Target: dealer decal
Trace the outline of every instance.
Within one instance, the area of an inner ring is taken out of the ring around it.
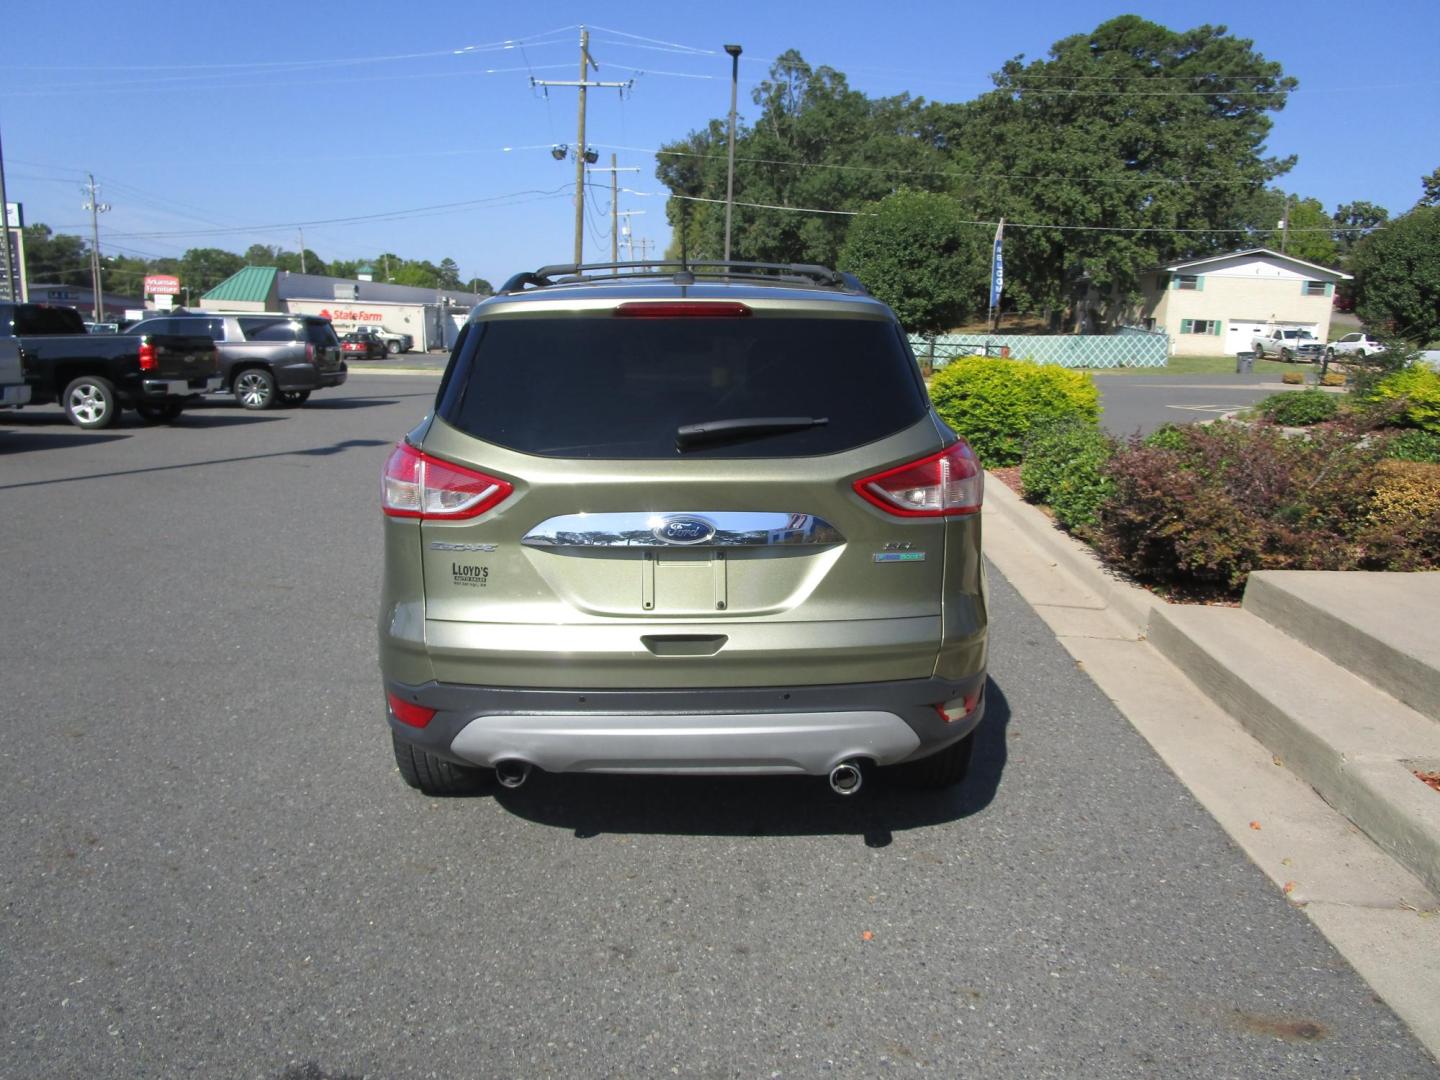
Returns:
[[[876,563],[903,563],[922,562],[926,560],[926,553],[922,551],[894,551],[890,552],[874,553],[873,558]]]
[[[483,588],[488,585],[489,566],[477,566],[452,562],[452,573],[454,585],[476,588]]]

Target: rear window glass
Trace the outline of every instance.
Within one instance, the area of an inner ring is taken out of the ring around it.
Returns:
[[[82,335],[87,332],[82,317],[73,308],[22,304],[15,309],[14,331],[17,336],[32,335]]]
[[[927,405],[908,346],[893,323],[875,320],[799,318],[618,318],[607,315],[592,317],[522,317],[481,322],[470,327],[437,412],[447,423],[477,438],[526,453],[552,457],[653,459],[679,457],[675,439],[680,426],[714,421],[782,417],[825,418],[825,425],[687,447],[683,456],[732,458],[809,456],[832,453],[863,445],[906,428],[926,415]]]
[[[305,329],[305,340],[314,345],[324,347],[332,347],[338,344],[338,339],[331,324],[327,322],[319,321],[314,322],[306,321],[304,325]]]

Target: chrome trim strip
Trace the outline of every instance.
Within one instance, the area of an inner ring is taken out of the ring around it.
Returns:
[[[535,526],[521,541],[525,546],[541,548],[657,548],[687,547],[693,549],[724,547],[825,547],[843,543],[845,539],[834,526],[813,514],[777,512],[693,511],[657,511],[563,515],[551,518]],[[710,533],[701,539],[690,539],[696,533]],[[668,526],[676,539],[665,539]]]

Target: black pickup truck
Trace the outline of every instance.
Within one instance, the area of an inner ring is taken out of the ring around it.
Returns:
[[[113,425],[123,408],[133,409],[147,422],[176,420],[186,405],[220,384],[215,343],[206,335],[145,334],[141,335],[87,334],[79,312],[62,306],[0,302],[0,336],[16,339],[32,405],[60,402],[70,422],[81,428],[98,429]]]

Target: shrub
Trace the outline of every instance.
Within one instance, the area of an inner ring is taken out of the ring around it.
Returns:
[[[1357,536],[1361,549],[1358,566],[1368,569],[1415,571],[1435,569],[1440,563],[1440,464],[1393,460],[1380,463],[1375,491],[1369,505],[1366,525]]]
[[[1114,451],[1114,442],[1092,421],[1072,419],[1033,429],[1026,442],[1021,477],[1027,499],[1048,504],[1062,526],[1072,531],[1086,533],[1096,523],[1099,507],[1114,487],[1103,469]]]
[[[1338,401],[1336,396],[1319,389],[1312,388],[1296,392],[1286,392],[1270,396],[1260,403],[1258,407],[1271,421],[1287,426],[1309,426],[1334,417],[1338,411]]]
[[[1320,379],[1321,386],[1339,387],[1345,385],[1347,380],[1343,373],[1334,371],[1330,371],[1322,375]]]
[[[1304,383],[1304,376],[1302,372],[1287,371],[1282,374],[1282,382],[1291,385],[1300,385]]]
[[[1165,423],[1143,438],[1143,446],[1177,450],[1187,445],[1183,431],[1180,425]]]
[[[988,467],[1013,465],[1021,460],[1025,438],[1033,428],[1068,419],[1097,420],[1099,413],[1099,393],[1090,375],[1052,365],[1041,366],[1015,359],[959,357],[934,376],[929,389],[937,410],[947,423],[971,443],[982,463]]]
[[[1385,453],[1388,458],[1404,461],[1417,462],[1440,463],[1440,433],[1416,429],[1408,429],[1399,433],[1385,445]]]
[[[1404,402],[1403,422],[1408,426],[1440,433],[1440,374],[1421,364],[1414,364],[1383,377],[1370,390],[1368,396],[1375,400]]]
[[[1253,569],[1329,569],[1440,566],[1440,544],[1403,554],[1395,544],[1396,527],[1366,515],[1376,492],[1383,440],[1361,440],[1351,431],[1321,431],[1306,439],[1287,438],[1275,429],[1220,424],[1176,429],[1166,434],[1164,446],[1135,441],[1116,453],[1105,470],[1115,488],[1100,510],[1098,531],[1101,554],[1141,579],[1167,585],[1182,593],[1237,593]]]

